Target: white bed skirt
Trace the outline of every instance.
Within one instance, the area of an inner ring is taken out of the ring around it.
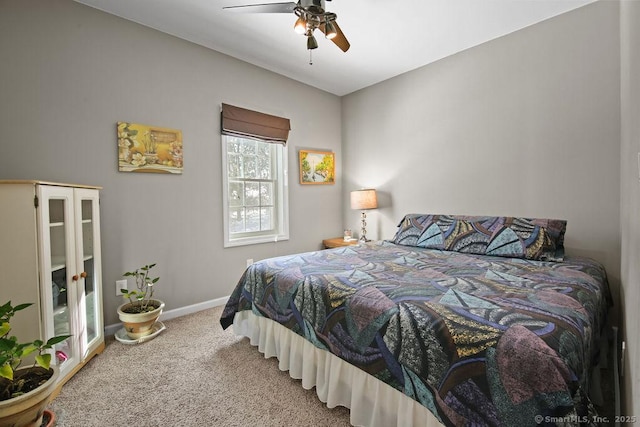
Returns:
[[[277,357],[279,361],[279,370],[288,371],[291,378],[302,380],[302,386],[306,389],[316,388],[317,397],[330,408],[341,406],[350,408],[350,423],[356,426],[385,427],[393,425],[431,427],[442,425],[428,409],[392,387],[326,351],[318,348],[297,334],[270,319],[254,315],[251,311],[243,311],[235,314],[233,327],[235,334],[248,337],[250,341],[266,358]]]

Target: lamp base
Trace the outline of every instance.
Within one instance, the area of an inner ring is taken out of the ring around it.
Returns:
[[[361,228],[359,241],[362,243],[365,243],[369,241],[371,241],[366,238],[366,213],[365,211],[361,211]]]

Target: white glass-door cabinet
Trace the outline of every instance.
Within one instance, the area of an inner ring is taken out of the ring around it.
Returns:
[[[34,303],[31,307],[17,313],[12,321],[12,333],[22,342],[38,338],[44,341],[54,336],[67,334],[72,336],[56,346],[53,359],[60,369],[59,388],[92,357],[104,350],[104,333],[102,303],[99,198],[99,187],[32,181],[0,181],[0,305],[10,301],[15,305],[22,303]]]

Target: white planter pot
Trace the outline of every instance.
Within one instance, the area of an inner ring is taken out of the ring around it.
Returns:
[[[151,304],[158,308],[150,312],[136,313],[127,313],[126,308],[139,305],[138,301],[133,303],[129,302],[122,304],[117,310],[119,318],[122,322],[126,332],[130,338],[135,340],[141,337],[149,335],[152,333],[152,327],[160,316],[165,305],[161,300],[151,300]]]
[[[53,371],[52,376],[41,386],[23,395],[8,400],[0,401],[0,426],[31,427],[40,427],[42,423],[42,417],[45,409],[55,388],[59,373],[58,367],[52,365],[50,369]],[[17,374],[28,368],[21,368],[16,371]]]

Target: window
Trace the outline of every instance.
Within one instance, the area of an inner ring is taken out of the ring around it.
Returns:
[[[259,112],[223,103],[221,111],[221,118],[223,177],[224,247],[267,242],[288,239],[288,209],[287,158],[286,143],[290,128],[289,119]]]
[[[224,230],[224,247],[276,241],[288,239],[288,209],[287,158],[286,145],[260,140],[222,134]]]

